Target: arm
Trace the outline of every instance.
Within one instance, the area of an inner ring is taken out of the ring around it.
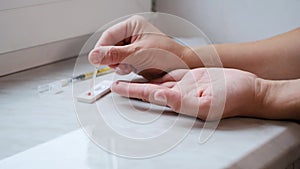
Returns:
[[[104,32],[95,47],[89,55],[89,59],[92,64],[103,64],[108,65],[114,68],[123,64],[128,64],[135,68],[137,73],[142,71],[146,74],[153,75],[156,77],[157,71],[149,71],[148,68],[155,68],[160,70],[169,71],[180,68],[186,68],[187,66],[191,68],[208,67],[219,67],[221,64],[214,64],[216,61],[216,52],[220,56],[223,66],[227,68],[235,68],[251,72],[265,79],[287,79],[300,78],[300,28],[294,30],[268,39],[252,42],[245,43],[223,44],[210,45],[193,48],[182,46],[166,36],[146,20],[139,16],[134,16],[110,28]],[[205,65],[199,60],[199,56],[204,63],[210,63]],[[144,65],[139,62],[151,63]],[[185,61],[178,64],[179,60]],[[164,63],[168,63],[162,65],[162,58]],[[155,55],[152,49],[156,50]],[[149,51],[146,56],[145,52]],[[166,57],[167,53],[170,57]],[[176,64],[172,62],[177,61]],[[215,56],[213,59],[211,56]],[[122,67],[118,67],[122,70]],[[131,70],[124,72],[130,72]],[[131,57],[127,59],[130,55]]]
[[[218,44],[211,46],[206,46],[193,48],[194,52],[187,47],[184,52],[182,57],[187,64],[192,68],[202,67],[203,64],[198,58],[195,54],[196,53],[203,59],[210,56],[215,52],[211,49],[215,48],[222,62],[223,67],[230,68],[234,68],[248,71],[253,73],[263,78],[270,79],[287,79],[300,78],[300,28],[288,32],[268,39],[253,42],[245,43],[223,44]]]

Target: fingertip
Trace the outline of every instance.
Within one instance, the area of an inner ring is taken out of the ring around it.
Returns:
[[[91,51],[90,52],[88,56],[88,59],[90,63],[96,65],[100,64],[101,60],[99,54],[100,56],[100,51],[98,49],[94,49]]]
[[[114,82],[111,86],[111,91],[118,93],[119,93],[124,90],[128,87],[127,83],[123,81],[118,81]]]
[[[111,90],[114,91],[118,86],[119,88],[120,81],[115,81],[111,86]]]
[[[110,88],[112,92],[117,93],[119,93],[119,81],[117,81],[113,83]]]
[[[168,81],[174,81],[174,78],[173,80],[169,74],[166,74],[162,76],[162,77],[151,80],[152,83],[162,83]]]

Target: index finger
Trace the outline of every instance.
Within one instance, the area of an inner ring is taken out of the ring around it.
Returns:
[[[111,90],[116,93],[126,97],[135,98],[150,101],[148,102],[153,102],[157,103],[157,101],[154,101],[154,94],[159,90],[168,89],[167,87],[149,83],[136,83],[120,81],[117,81],[112,85]]]
[[[149,100],[149,96],[155,92],[157,90],[162,89],[167,87],[160,86],[155,84],[147,83],[138,83],[132,82],[116,81],[112,86],[111,90],[123,96],[128,97],[137,98],[147,100]]]

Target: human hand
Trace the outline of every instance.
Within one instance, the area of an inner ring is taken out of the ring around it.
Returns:
[[[176,112],[200,118],[200,119],[212,121],[213,120],[217,120],[222,117],[223,118],[237,116],[257,116],[256,111],[259,108],[261,100],[258,87],[260,79],[255,75],[251,73],[235,69],[209,68],[197,68],[199,69],[188,70],[182,69],[173,71],[163,76],[162,78],[156,79],[150,83],[134,83],[119,81],[112,85],[112,91],[117,93],[123,96],[145,100],[157,104],[166,105]],[[209,115],[209,111],[212,106],[220,107],[223,99],[225,102],[225,107],[222,115],[220,116],[216,111]],[[222,98],[223,93],[227,97]],[[213,102],[216,105],[212,105]]]
[[[127,74],[133,71],[143,76],[147,79],[151,79],[161,77],[166,72],[180,68],[189,68],[181,59],[182,53],[186,48],[165,35],[159,30],[144,18],[140,16],[132,16],[130,18],[111,27],[102,34],[95,47],[89,54],[89,62],[96,65],[108,65],[113,68],[117,68],[117,73],[122,74]]]

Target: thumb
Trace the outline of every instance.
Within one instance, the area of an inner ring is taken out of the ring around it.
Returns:
[[[119,64],[124,59],[128,56],[135,52],[133,45],[134,44],[129,44],[131,45],[119,46],[99,46],[94,48],[89,54],[88,58],[90,63],[92,64],[99,65],[99,64],[104,65],[108,65]]]

